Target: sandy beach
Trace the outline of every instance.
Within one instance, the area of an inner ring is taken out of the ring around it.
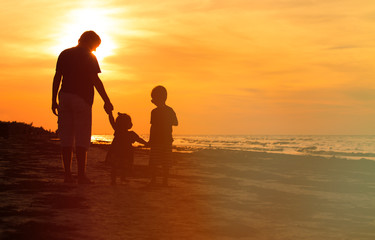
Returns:
[[[64,184],[58,143],[44,140],[31,140],[0,139],[1,200],[0,211],[1,239],[117,239],[298,239],[375,239],[375,162],[366,160],[349,160],[306,156],[222,150],[204,150],[193,153],[174,153],[175,164],[171,171],[172,175],[169,187],[146,188],[148,155],[148,149],[137,149],[135,159],[136,168],[133,176],[127,185],[110,186],[109,172],[104,163],[107,146],[93,146],[89,149],[87,174],[96,184],[88,185]]]

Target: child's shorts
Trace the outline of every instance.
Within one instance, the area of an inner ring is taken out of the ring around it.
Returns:
[[[92,108],[84,99],[79,96],[75,94],[60,92],[59,95],[58,122],[58,132],[61,142],[62,147],[71,147],[75,144],[76,147],[83,147],[87,149],[89,148],[91,141],[92,110]]]
[[[150,165],[154,166],[159,165],[161,165],[167,167],[171,167],[172,163],[172,145],[157,145],[155,146],[151,146],[150,153]]]

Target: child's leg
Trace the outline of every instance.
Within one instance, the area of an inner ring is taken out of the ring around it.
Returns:
[[[131,177],[132,169],[132,167],[133,163],[131,159],[126,159],[123,164],[121,168],[122,169],[121,172],[122,173],[121,178],[122,181],[126,181],[127,179],[127,178]]]
[[[156,183],[156,179],[157,163],[157,155],[155,149],[156,148],[151,148],[149,162],[149,173],[151,180],[150,184],[154,184]]]
[[[163,185],[166,186],[168,185],[169,173],[169,165],[167,164],[163,164]]]
[[[120,178],[123,183],[127,181],[128,173],[127,174],[127,169],[123,168],[121,168]]]
[[[168,184],[169,174],[169,170],[171,165],[172,159],[172,151],[171,146],[168,146],[164,149],[163,154],[163,158],[162,162],[163,166],[163,185],[167,186]]]
[[[115,185],[116,183],[116,167],[113,165],[112,164],[111,171],[111,185]]]
[[[127,164],[126,159],[121,159],[121,160],[118,165],[117,168],[119,178],[120,176],[121,182],[126,182],[128,167]]]
[[[155,162],[150,162],[150,171],[151,183],[155,183],[156,181],[156,175],[157,167]]]

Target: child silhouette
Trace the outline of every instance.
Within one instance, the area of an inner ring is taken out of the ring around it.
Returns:
[[[115,186],[117,177],[120,177],[122,182],[126,183],[126,178],[130,176],[133,164],[134,158],[134,149],[132,145],[135,141],[145,145],[148,143],[138,136],[134,131],[130,131],[133,125],[130,116],[122,113],[118,113],[118,118],[114,119],[112,112],[109,112],[109,120],[114,130],[114,138],[110,147],[107,157],[106,161],[111,167],[111,184]]]
[[[150,185],[154,185],[156,182],[156,176],[157,166],[160,165],[162,166],[163,174],[163,185],[168,186],[169,170],[171,164],[172,146],[173,139],[172,134],[172,126],[178,126],[178,121],[176,115],[173,109],[166,105],[167,91],[165,87],[161,86],[157,86],[152,90],[151,95],[152,99],[151,102],[157,106],[151,113],[151,121],[150,136],[149,145],[151,149],[150,154],[150,160],[151,180]]]

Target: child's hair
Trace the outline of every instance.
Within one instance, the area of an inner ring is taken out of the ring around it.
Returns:
[[[116,129],[119,130],[126,130],[131,129],[133,125],[132,122],[131,117],[127,114],[118,112],[118,117],[116,119]]]
[[[165,102],[167,98],[167,91],[165,87],[158,85],[160,86],[157,86],[152,90],[151,95],[152,99],[163,101]]]

